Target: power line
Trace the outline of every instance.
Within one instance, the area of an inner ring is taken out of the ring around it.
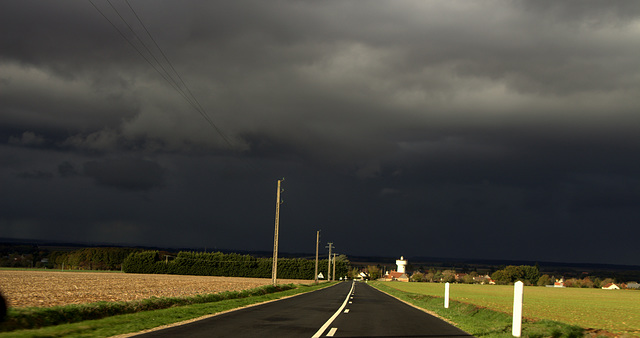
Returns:
[[[229,139],[213,121],[184,81],[145,25],[140,18],[129,2],[125,0],[129,8],[145,31],[158,50],[169,67],[180,81],[176,80],[154,53],[137,33],[120,12],[109,0],[107,2],[116,14],[151,57],[156,63],[155,65],[142,51],[92,0],[88,0],[95,9],[110,23],[113,28],[117,30],[120,36],[127,41],[150,66],[172,87],[197,111],[220,136],[230,149],[234,150],[234,147]]]
[[[128,0],[124,0],[132,12],[147,34],[147,35],[154,44],[164,59],[183,85],[187,90],[190,96],[202,111],[204,111],[204,109],[200,104],[187,85],[166,55],[160,47],[147,28],[136,12],[131,5]],[[163,69],[164,71],[164,66]]]
[[[150,39],[162,56],[162,57],[179,80],[179,82],[173,78],[171,74],[155,56],[151,50],[137,34],[127,23],[127,25],[135,36],[140,40],[143,45],[152,56],[162,69],[170,78],[179,90],[194,108],[202,114],[205,119],[209,121],[212,125],[227,142],[226,138],[206,113],[205,110],[175,68],[162,49],[153,37],[148,29],[128,0],[125,0],[126,3],[138,22],[145,31]],[[116,8],[113,9],[118,12]],[[110,0],[107,0],[110,4]],[[185,90],[182,89],[183,86]]]

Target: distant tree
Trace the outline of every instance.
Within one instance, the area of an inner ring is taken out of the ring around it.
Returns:
[[[348,273],[348,277],[354,279],[354,278],[358,278],[360,273],[360,269],[353,267],[355,268],[350,269]]]
[[[411,277],[411,281],[416,282],[420,282],[424,281],[424,274],[420,272],[415,272]]]
[[[444,277],[443,272],[439,270],[437,270],[434,275],[434,279],[432,279],[436,282],[442,282]]]
[[[522,266],[517,266],[509,265],[503,270],[505,271],[507,275],[508,283],[513,283],[520,280],[524,282],[524,277],[525,273]]]
[[[498,284],[508,284],[513,283],[517,281],[521,281],[527,285],[535,285],[540,277],[538,268],[535,266],[529,266],[525,265],[517,266],[511,265],[495,272],[491,275],[492,279]]]
[[[584,288],[593,288],[594,286],[594,284],[588,276],[586,277],[584,277],[581,282],[581,287]]]
[[[377,266],[369,265],[371,266],[367,266],[367,270],[369,274],[369,278],[372,280],[376,280],[380,278],[381,277],[380,270]]]
[[[429,272],[424,275],[424,280],[428,282],[434,282],[434,272]]]
[[[473,276],[470,274],[466,274],[462,279],[463,283],[468,284],[473,284],[475,280],[474,281],[474,276]]]
[[[602,280],[599,278],[597,277],[593,279],[593,287],[596,288],[600,288],[602,285]]]
[[[565,279],[564,285],[567,287],[580,287],[581,285],[580,280],[579,280],[575,278],[571,278],[566,280]]]
[[[446,270],[442,272],[442,282],[450,282],[450,283],[455,281],[455,270]]]
[[[503,285],[507,284],[511,281],[510,277],[505,270],[498,270],[491,274],[491,278],[495,281],[496,284]]]
[[[522,278],[524,283],[528,285],[536,285],[539,278],[540,278],[540,274],[538,265],[536,263],[536,266],[530,266],[524,265],[520,266],[522,273]]]
[[[550,276],[546,274],[543,274],[538,280],[536,284],[539,286],[551,285],[553,282]]]

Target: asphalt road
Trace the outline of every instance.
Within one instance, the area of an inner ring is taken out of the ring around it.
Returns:
[[[155,337],[324,337],[330,336],[339,337],[471,337],[467,333],[441,320],[385,294],[362,282],[343,282],[334,286],[298,296],[230,312],[187,324],[135,336],[148,338]]]

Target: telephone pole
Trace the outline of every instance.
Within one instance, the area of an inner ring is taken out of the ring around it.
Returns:
[[[272,284],[275,286],[277,283],[277,269],[278,247],[279,225],[279,216],[280,206],[282,203],[281,196],[281,192],[284,191],[281,187],[281,182],[284,181],[284,177],[283,179],[277,181],[277,187],[276,210],[275,220],[274,243],[273,255],[272,274]]]
[[[336,253],[334,253],[333,256],[333,279],[336,280],[336,274],[335,269],[336,271],[336,266],[335,261]]]
[[[316,248],[315,267],[315,283],[317,286],[318,282],[318,254],[319,246],[320,230],[317,231],[316,244]]]
[[[333,243],[329,241],[328,246],[324,247],[329,249],[328,263],[327,280],[327,281],[331,281],[331,254],[333,246]]]

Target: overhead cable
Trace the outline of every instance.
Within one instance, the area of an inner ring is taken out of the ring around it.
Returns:
[[[88,0],[95,9],[110,23],[113,28],[117,30],[120,36],[127,41],[150,66],[172,87],[199,113],[218,134],[232,151],[234,148],[231,142],[218,126],[212,120],[175,68],[149,31],[129,2],[124,0],[140,25],[142,26],[146,33],[162,56],[162,58],[175,75],[176,79],[172,73],[168,71],[153,51],[136,32],[116,7],[108,0],[107,1],[111,8],[125,25],[142,47],[142,49],[134,43],[135,40],[130,39],[92,0]],[[151,56],[147,57],[143,51],[145,51]],[[149,59],[151,58],[155,63]]]

